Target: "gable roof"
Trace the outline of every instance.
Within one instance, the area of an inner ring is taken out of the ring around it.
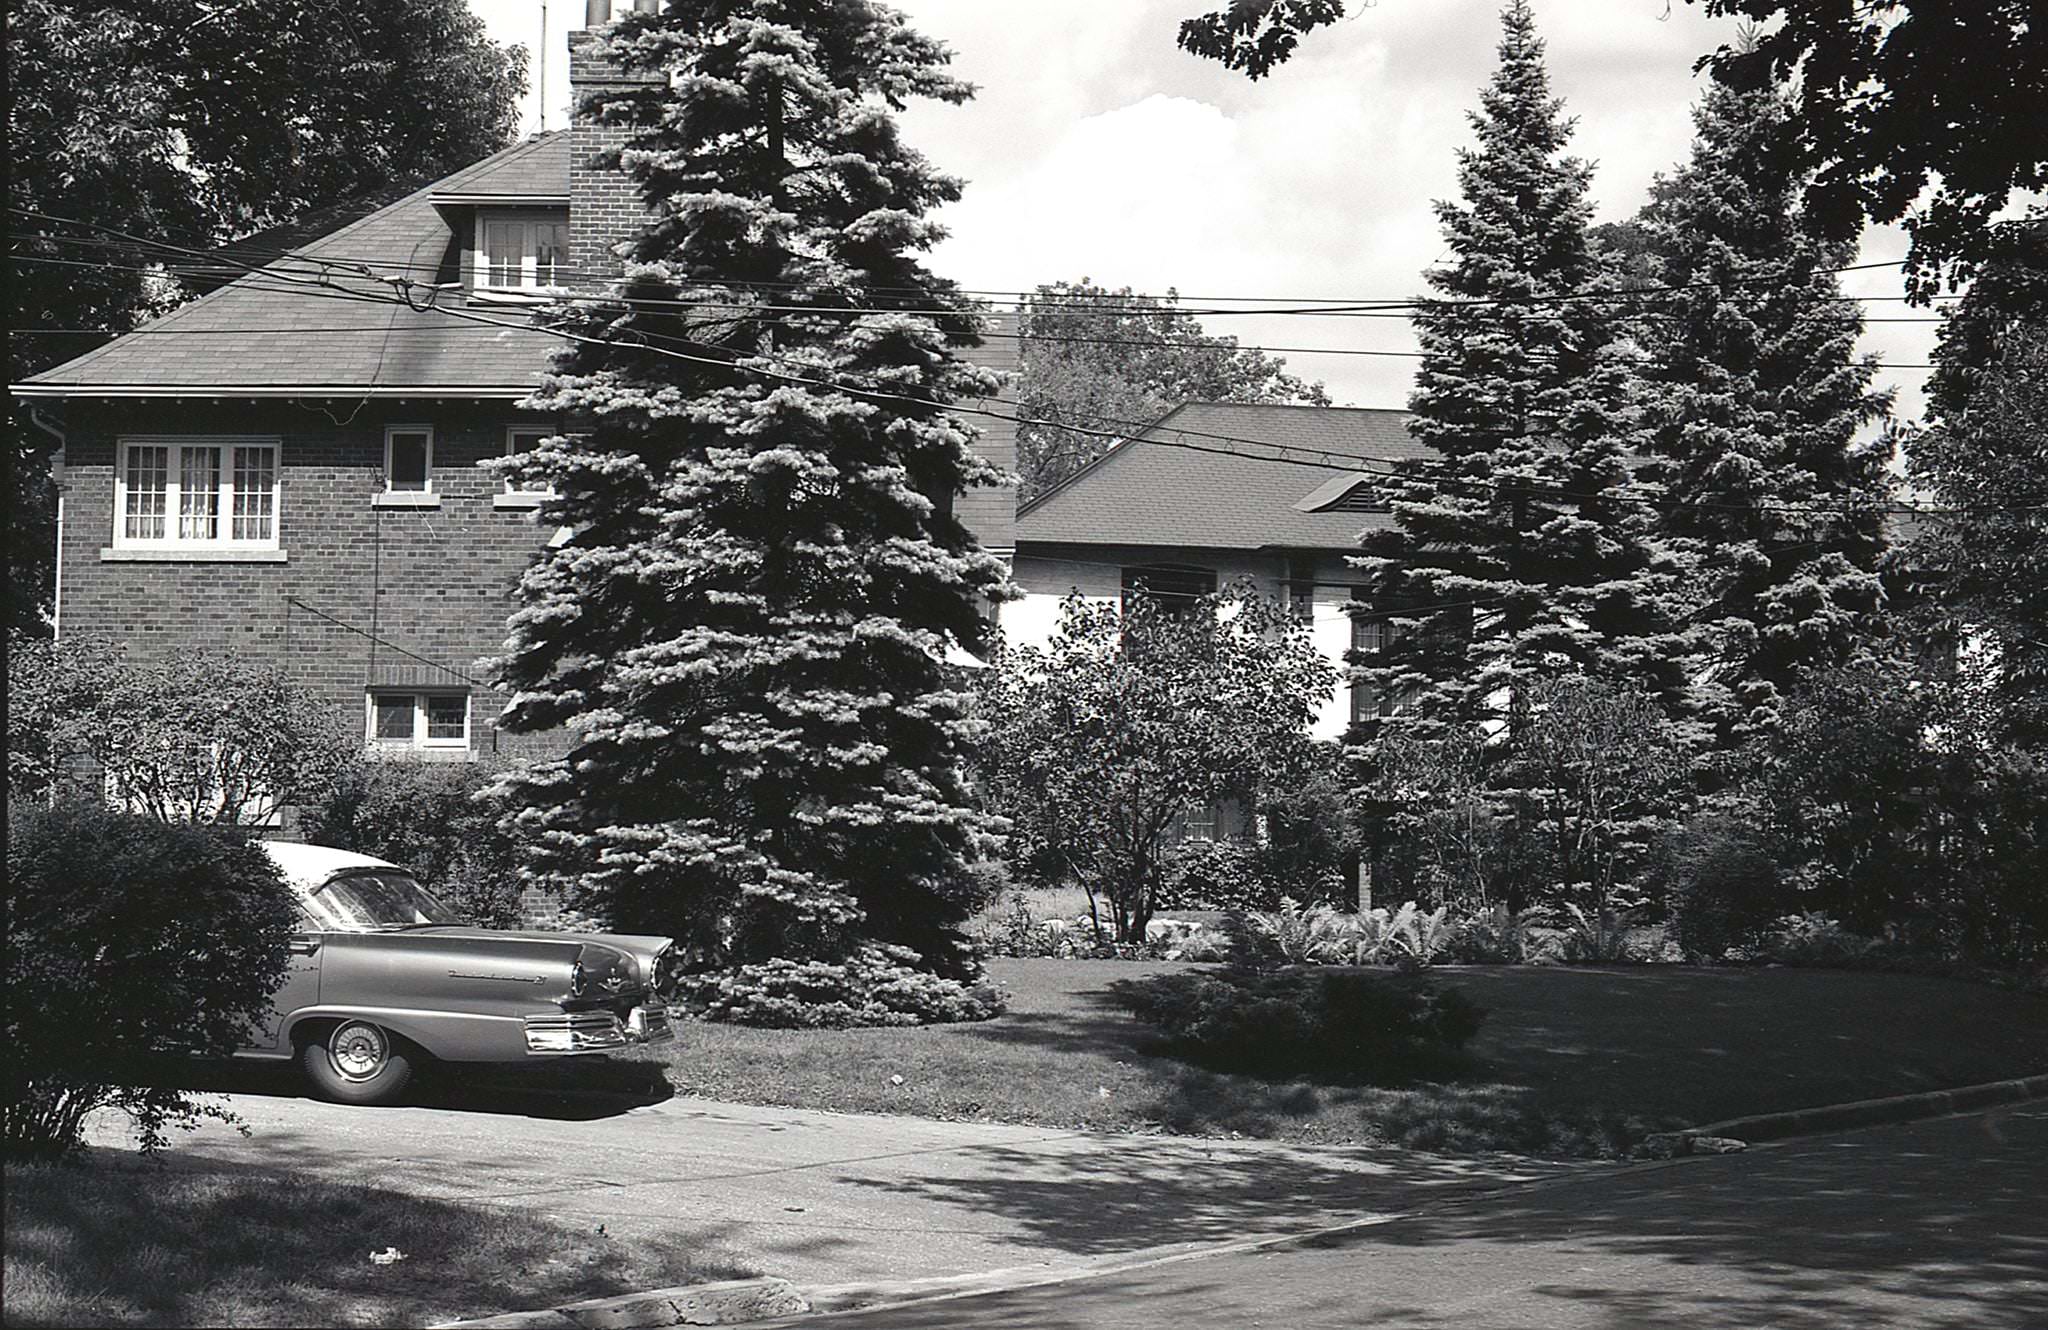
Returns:
[[[568,197],[569,135],[565,129],[532,137],[301,244],[288,244],[295,233],[272,232],[274,246],[368,268],[375,277],[340,268],[327,268],[323,285],[320,266],[260,255],[256,236],[220,252],[265,266],[93,351],[13,385],[21,395],[374,395],[522,397],[535,386],[559,340],[530,329],[489,327],[398,304],[382,275],[403,274],[420,283],[457,280],[461,241],[435,200],[525,202]],[[521,310],[497,307],[490,316],[515,325],[524,322]],[[466,304],[459,290],[440,297],[451,308]]]
[[[1355,550],[1360,532],[1392,523],[1390,515],[1315,509],[1308,499],[1331,503],[1358,482],[1360,466],[1383,469],[1384,459],[1429,457],[1433,453],[1407,433],[1408,412],[1393,409],[1198,402],[1180,406],[1018,510],[1017,541],[1252,549],[1271,547]]]

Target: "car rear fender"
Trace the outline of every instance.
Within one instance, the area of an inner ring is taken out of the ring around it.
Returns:
[[[317,1039],[340,1022],[353,1019],[370,1022],[415,1045],[437,1060],[455,1062],[514,1062],[528,1059],[524,1019],[518,1016],[371,1006],[322,1005],[297,1010],[287,1021],[287,1044],[296,1048]]]

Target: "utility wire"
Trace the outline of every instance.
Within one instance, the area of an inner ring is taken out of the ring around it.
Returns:
[[[992,338],[1061,345],[1096,345],[1153,348],[1213,349],[1266,354],[1308,354],[1407,359],[1428,359],[1427,351],[1243,344],[1232,338],[1228,346],[1195,340],[1094,338],[988,330],[976,333],[984,340]],[[823,317],[905,314],[917,317],[931,316],[929,311],[881,309],[849,309],[814,306],[762,306],[737,303],[591,296],[549,297],[533,303],[621,305],[637,309],[642,307],[734,310],[745,313],[798,312]],[[314,273],[287,273],[271,267],[249,268],[237,282],[239,289],[274,292],[283,288],[262,283],[263,278],[300,285]],[[156,269],[86,261],[14,256],[18,261],[149,273]],[[1927,362],[1876,362],[1871,363],[1877,368],[1901,370],[1929,370],[1936,367]],[[99,331],[59,329],[19,329],[38,332]],[[184,330],[162,328],[153,335],[166,335]],[[954,310],[951,316],[972,315],[976,310]],[[1642,311],[1656,317],[1677,317],[1658,311]],[[330,281],[321,280],[315,284],[335,290]]]
[[[1272,456],[1187,443],[1186,438],[1199,432],[1178,430],[1174,441],[1153,437],[1134,439],[1129,433],[1098,430],[910,396],[885,390],[818,379],[744,363],[740,353],[710,344],[636,330],[640,337],[682,342],[731,357],[722,360],[654,345],[650,341],[624,342],[611,338],[594,338],[559,328],[513,323],[434,304],[431,294],[426,305],[413,304],[410,293],[420,285],[405,278],[392,277],[393,297],[353,292],[344,297],[386,304],[403,304],[412,309],[502,329],[535,332],[573,342],[608,348],[629,346],[686,362],[937,411],[995,418],[1019,424],[1044,425],[1115,442],[1139,442],[1231,456],[1388,478],[1385,471],[1335,462],[1332,456],[1347,456],[1397,467],[1434,464],[1428,459],[1401,459],[1322,453],[1319,461],[1285,455],[1290,446],[1233,436],[1202,435],[1233,444],[1281,451]],[[1520,493],[1539,498],[1616,499],[1681,510],[1800,513],[1849,518],[1852,505],[1723,504],[1664,501],[1613,492],[1580,492],[1432,475],[1440,485],[1462,485],[1502,494]],[[288,274],[244,264],[250,274],[288,281],[292,288],[306,293],[313,288],[340,295],[326,275]],[[1930,509],[1898,505],[1868,505],[1866,511],[1923,515],[1971,511],[1967,509]],[[2033,510],[2043,505],[1999,505],[1993,511]],[[743,359],[765,358],[750,354]]]

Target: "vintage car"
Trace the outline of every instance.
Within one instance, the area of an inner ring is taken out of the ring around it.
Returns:
[[[269,1017],[237,1056],[297,1061],[317,1092],[339,1101],[361,1105],[389,1101],[403,1090],[424,1058],[459,1063],[504,1063],[608,1053],[635,1044],[673,1039],[666,997],[673,987],[673,940],[658,936],[494,930],[467,925],[402,867],[365,855],[299,843],[264,843],[296,897],[300,921],[290,943],[290,964]]]

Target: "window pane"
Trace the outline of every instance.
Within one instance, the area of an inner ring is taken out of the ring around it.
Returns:
[[[427,725],[426,737],[430,740],[447,741],[461,741],[466,737],[468,700],[465,695],[431,696],[426,699]]]
[[[485,243],[487,269],[485,283],[491,286],[515,286],[521,283],[522,252],[525,226],[516,222],[487,222],[485,226]]]
[[[236,447],[234,453],[232,539],[269,541],[275,538],[276,460],[275,449],[268,447]]]
[[[126,509],[124,515],[124,536],[129,539],[160,540],[165,538],[168,465],[168,448],[164,446],[129,446],[126,455]]]
[[[423,491],[427,488],[428,454],[428,436],[422,432],[397,432],[390,435],[390,472],[388,478],[388,488],[393,491]]]
[[[568,228],[566,224],[536,224],[533,228],[535,239],[536,280],[540,286],[567,284],[569,259],[568,244]]]
[[[373,738],[379,742],[396,742],[410,744],[414,738],[415,699],[411,694],[375,696],[373,703]]]
[[[218,537],[221,451],[218,447],[185,446],[181,449],[179,521],[178,540],[213,541]]]
[[[544,428],[514,429],[508,433],[507,456],[514,455],[531,451],[544,439],[550,437],[554,431]],[[514,491],[544,492],[549,488],[544,481],[517,485],[508,479],[507,490]]]

